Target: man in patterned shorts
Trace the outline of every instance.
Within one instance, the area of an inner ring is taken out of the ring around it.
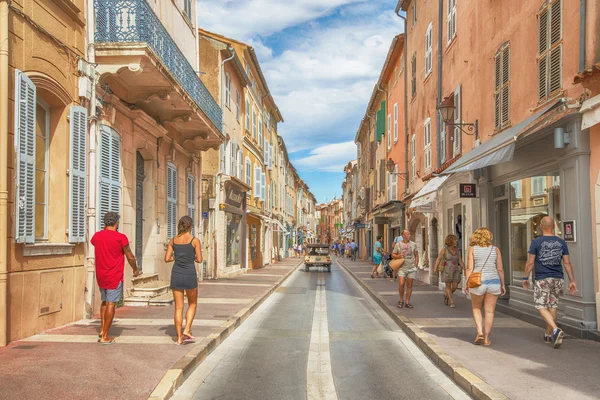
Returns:
[[[563,294],[564,277],[563,264],[569,278],[569,291],[572,296],[577,290],[572,266],[570,261],[568,247],[564,240],[554,235],[554,220],[547,216],[542,218],[540,225],[543,235],[534,239],[530,245],[528,258],[523,279],[523,288],[529,289],[529,276],[535,265],[534,304],[546,324],[546,331],[544,337],[545,343],[552,343],[554,348],[558,348],[562,343],[564,332],[556,325],[559,296]]]

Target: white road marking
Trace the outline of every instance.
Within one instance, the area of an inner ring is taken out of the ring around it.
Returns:
[[[329,335],[326,298],[326,289],[324,289],[324,284],[323,273],[319,271],[314,310],[307,368],[307,400],[335,400],[338,398],[333,378],[329,345]]]
[[[454,399],[461,400],[466,400],[471,398],[453,381],[444,374],[421,350],[401,329],[381,307],[371,297],[344,268],[339,268],[347,275],[354,285],[369,303],[382,320],[396,335],[398,339],[423,368],[428,373],[426,374]]]

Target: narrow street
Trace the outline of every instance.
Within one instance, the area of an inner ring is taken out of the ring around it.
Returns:
[[[302,266],[274,293],[230,336],[196,368],[174,395],[173,399],[377,399],[465,399],[470,398],[440,371],[347,273],[335,261],[330,274],[316,267],[306,274]]]

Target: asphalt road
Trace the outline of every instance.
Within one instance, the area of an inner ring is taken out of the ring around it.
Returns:
[[[393,399],[469,399],[467,395],[438,369],[344,270],[334,263],[331,274],[316,268],[307,273],[302,266],[273,294],[190,375],[174,395],[173,399],[235,399],[286,400],[339,399],[374,400]]]

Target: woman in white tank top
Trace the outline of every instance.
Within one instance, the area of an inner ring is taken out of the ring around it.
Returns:
[[[477,330],[477,336],[474,342],[476,345],[482,344],[488,346],[492,344],[489,338],[493,325],[495,308],[499,295],[503,295],[506,293],[504,280],[504,273],[501,255],[498,248],[492,245],[492,233],[486,228],[480,228],[475,231],[471,237],[465,276],[467,283],[464,288],[465,294],[471,294],[473,315]],[[481,286],[474,288],[468,288],[468,280],[472,272],[481,272]],[[485,311],[485,332],[483,327],[482,304]]]

